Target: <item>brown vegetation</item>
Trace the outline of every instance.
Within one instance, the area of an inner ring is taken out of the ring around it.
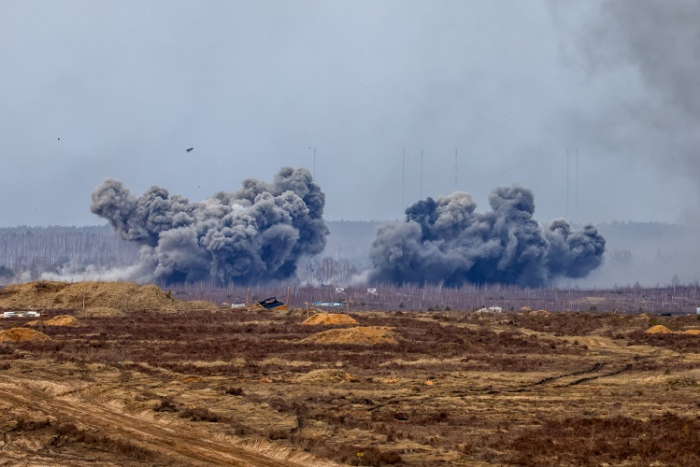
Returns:
[[[77,312],[76,316],[80,318],[107,318],[122,317],[126,316],[126,313],[120,310],[114,308],[106,307],[91,307],[84,310]]]
[[[299,315],[239,310],[228,312],[198,311],[169,315],[147,312],[82,320],[82,327],[42,326],[51,341],[0,342],[0,430],[7,441],[3,448],[18,464],[85,465],[89,462],[131,466],[209,463],[220,464],[248,455],[248,465],[330,465],[334,462],[355,465],[457,466],[478,465],[694,465],[698,463],[697,391],[700,379],[700,340],[684,332],[699,327],[696,316],[644,317],[618,313],[532,313],[528,311],[496,314],[403,311],[350,313],[365,326],[329,329],[319,333],[317,327],[300,324]],[[3,332],[16,331],[19,319],[0,320]],[[674,333],[646,334],[647,328],[661,324]],[[362,342],[367,333],[373,335],[371,347]]]
[[[93,308],[109,308],[125,311],[148,311],[169,312],[203,310],[213,310],[217,308],[209,302],[197,301],[187,302],[173,298],[170,292],[166,293],[153,285],[141,285],[124,282],[83,282],[73,283],[41,281],[10,285],[0,290],[0,309],[32,309],[51,310],[55,309],[74,310],[81,310]]]

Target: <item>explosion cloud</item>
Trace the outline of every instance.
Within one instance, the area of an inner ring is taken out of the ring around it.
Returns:
[[[138,199],[119,181],[107,179],[92,192],[91,211],[108,220],[121,238],[142,244],[141,259],[141,275],[168,283],[212,279],[218,284],[237,283],[249,283],[253,281],[283,279],[294,275],[298,259],[303,255],[316,255],[324,249],[328,230],[322,216],[326,197],[306,169],[282,168],[271,185],[254,179],[245,179],[242,189],[234,193],[221,192],[199,203],[192,203],[182,196],[172,195],[165,189],[154,185]]]
[[[535,207],[533,192],[521,187],[513,186],[494,189],[489,198],[492,210],[482,214],[475,212],[476,204],[467,192],[457,192],[437,199],[427,198],[407,208],[405,222],[380,226],[370,248],[370,255],[373,265],[369,278],[370,282],[411,283],[423,284],[444,282],[446,286],[458,286],[465,283],[499,283],[526,286],[541,286],[558,277],[582,278],[600,266],[605,248],[605,240],[592,225],[586,225],[582,231],[574,232],[567,221],[558,218],[544,228],[533,217]]]

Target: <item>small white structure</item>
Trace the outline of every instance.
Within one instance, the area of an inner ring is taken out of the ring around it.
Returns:
[[[41,316],[39,312],[31,310],[25,311],[8,311],[2,313],[2,318],[37,318]]]
[[[344,287],[336,287],[335,290],[335,292],[340,294],[344,293],[345,289]]]
[[[491,306],[489,307],[484,307],[476,311],[476,313],[502,313],[503,309],[499,306]]]
[[[377,289],[375,288],[367,288],[367,292],[369,295],[376,296],[377,294]]]

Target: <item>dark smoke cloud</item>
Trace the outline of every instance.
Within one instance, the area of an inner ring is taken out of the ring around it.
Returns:
[[[611,233],[609,246],[612,251],[607,267],[586,281],[586,285],[607,286],[616,283],[629,284],[638,281],[647,286],[668,284],[676,274],[684,281],[697,280],[700,260],[697,239],[700,234],[700,216],[696,207],[700,201],[700,93],[697,88],[700,81],[700,4],[697,0],[601,0],[593,2],[586,0],[550,1],[552,12],[564,31],[562,49],[569,51],[568,57],[588,71],[590,89],[609,89],[604,97],[591,93],[591,101],[595,103],[590,110],[576,109],[558,115],[556,133],[566,135],[566,142],[588,146],[588,153],[625,162],[621,167],[651,167],[660,184],[660,192],[655,195],[639,183],[640,196],[636,196],[635,209],[644,217],[645,200],[668,206],[670,211],[681,211],[682,216],[676,219],[688,227],[674,228],[643,245],[627,237]],[[633,252],[634,261],[615,261],[615,256],[625,257]],[[610,202],[618,202],[612,196]]]
[[[93,191],[91,211],[109,221],[120,238],[143,244],[141,274],[170,283],[210,279],[220,284],[284,279],[295,275],[297,262],[302,255],[316,255],[324,249],[328,230],[322,216],[326,197],[306,169],[282,168],[272,184],[250,179],[244,180],[242,189],[234,193],[221,192],[201,202],[192,203],[184,197],[170,194],[163,188],[154,186],[137,198],[117,180],[106,180]]]
[[[623,79],[626,86],[618,86],[595,113],[574,115],[571,123],[569,141],[584,141],[598,147],[596,151],[615,157],[626,157],[635,165],[648,162],[656,165],[659,176],[686,177],[695,189],[696,202],[700,197],[700,158],[697,151],[700,146],[700,95],[697,84],[700,80],[700,3],[696,0],[604,0],[596,2],[576,0],[565,2],[549,0],[556,18],[562,19],[562,24],[571,23],[567,37],[573,37],[574,54],[590,72],[593,80],[602,83],[613,83]],[[695,211],[688,199],[679,199],[679,203]]]
[[[586,225],[582,231],[574,231],[566,220],[558,219],[543,228],[533,217],[535,206],[532,191],[521,187],[496,188],[488,198],[492,211],[475,213],[476,205],[468,193],[458,192],[437,199],[427,198],[406,209],[406,222],[379,226],[369,253],[374,266],[369,276],[370,282],[413,283],[422,284],[443,282],[448,286],[458,286],[465,283],[499,283],[526,286],[542,286],[559,277],[579,278],[584,277],[601,265],[606,241],[592,225]]]

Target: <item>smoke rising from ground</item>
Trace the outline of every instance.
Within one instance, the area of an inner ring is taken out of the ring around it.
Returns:
[[[136,197],[118,180],[107,179],[93,191],[91,209],[93,213],[107,219],[120,237],[143,245],[138,276],[143,279],[159,280],[169,283],[203,280],[212,280],[220,284],[287,279],[295,274],[299,258],[304,255],[316,255],[324,249],[328,232],[323,216],[325,196],[307,169],[282,168],[271,184],[248,178],[243,183],[243,188],[233,193],[220,192],[201,202],[191,202],[182,196],[172,195],[164,188],[153,186],[140,197]]]
[[[518,186],[496,188],[488,198],[492,210],[484,213],[475,212],[476,204],[467,192],[457,192],[437,199],[427,198],[406,209],[406,222],[380,225],[370,248],[370,255],[373,266],[368,279],[373,283],[390,282],[395,284],[412,283],[422,284],[443,282],[448,286],[458,286],[465,283],[499,283],[526,286],[542,286],[559,277],[578,278],[584,277],[601,265],[606,241],[592,225],[586,225],[582,231],[574,231],[566,220],[556,219],[544,228],[533,217],[535,206],[532,191]]]
[[[557,118],[565,127],[555,131],[566,135],[567,141],[588,146],[588,153],[621,161],[623,168],[653,166],[662,192],[654,197],[672,210],[680,209],[683,214],[677,220],[683,224],[650,241],[648,246],[632,248],[628,237],[610,236],[612,254],[634,253],[634,260],[618,261],[616,267],[606,268],[586,283],[600,286],[640,282],[645,285],[666,284],[677,274],[683,281],[697,280],[700,257],[696,240],[700,232],[700,217],[696,208],[700,200],[700,131],[700,93],[696,90],[700,77],[700,2],[693,0],[676,0],[669,2],[654,0],[603,0],[598,2],[578,1],[563,2],[549,1],[553,12],[566,33],[564,46],[569,48],[574,61],[588,71],[588,83],[591,89],[613,83],[615,91],[597,103],[592,110],[578,110]],[[653,219],[653,207],[649,205],[647,221]],[[639,193],[648,188],[639,181]],[[648,205],[640,198],[639,207]],[[601,159],[600,168],[608,162]]]
[[[697,91],[697,84],[700,80],[700,34],[697,26],[700,22],[700,2],[693,0],[677,0],[670,2],[654,0],[604,0],[597,2],[550,2],[555,15],[574,38],[571,44],[574,58],[588,70],[591,87],[601,83],[616,83],[615,93],[602,100],[595,112],[576,114],[559,120],[569,125],[567,139],[578,144],[583,143],[592,147],[591,152],[629,160],[634,166],[650,162],[657,168],[657,175],[669,184],[677,184],[679,179],[686,180],[696,199],[700,201],[700,159],[697,154],[700,146],[700,95]],[[694,217],[694,203],[685,196],[675,202],[687,208],[689,216]]]

